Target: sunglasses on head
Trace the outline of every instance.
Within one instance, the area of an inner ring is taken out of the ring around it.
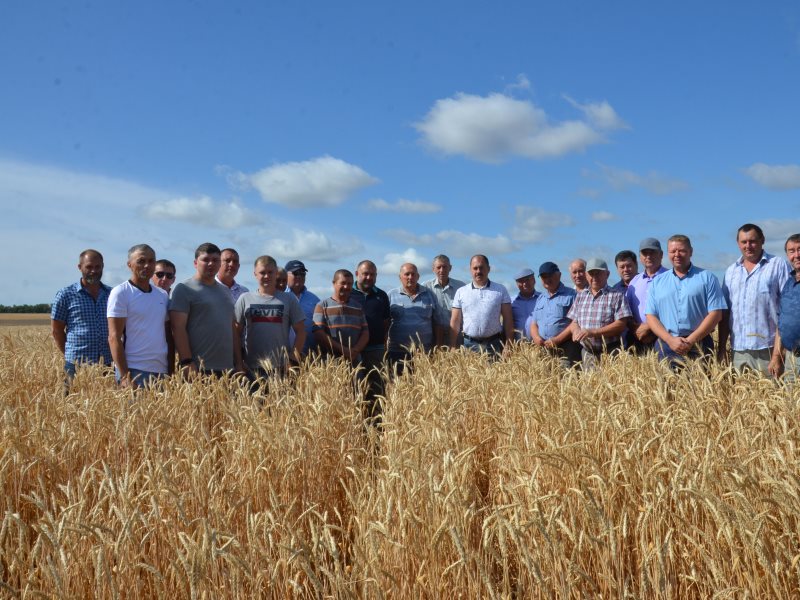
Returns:
[[[162,271],[157,271],[159,272],[155,272],[155,276],[159,279],[165,278],[170,280],[174,279],[175,275],[174,273],[170,273]]]

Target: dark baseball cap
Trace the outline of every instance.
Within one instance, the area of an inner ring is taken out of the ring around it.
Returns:
[[[294,273],[300,271],[306,274],[308,271],[305,266],[304,263],[298,260],[292,260],[286,263],[285,269],[288,274],[289,272]]]
[[[643,239],[640,243],[640,252],[644,250],[650,250],[663,251],[659,240],[651,237]]]
[[[541,264],[539,268],[539,276],[546,275],[557,273],[561,273],[559,268],[554,262],[548,261]]]

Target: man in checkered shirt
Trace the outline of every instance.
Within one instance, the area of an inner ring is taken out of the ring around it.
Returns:
[[[51,318],[51,330],[55,343],[65,359],[64,369],[69,383],[75,374],[77,365],[88,363],[101,363],[109,366],[112,361],[108,340],[107,303],[111,288],[101,282],[104,264],[102,255],[97,250],[87,249],[80,254],[78,268],[81,273],[80,281],[60,289],[52,303]]]
[[[598,258],[592,258],[587,263],[586,269],[589,286],[586,293],[577,294],[574,302],[567,315],[572,321],[571,327],[573,340],[582,345],[582,370],[591,370],[595,368],[601,354],[618,350],[621,346],[621,335],[626,329],[628,320],[632,314],[623,292],[608,286],[609,269],[606,262]]]

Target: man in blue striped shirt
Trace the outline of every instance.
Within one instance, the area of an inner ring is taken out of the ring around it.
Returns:
[[[65,359],[64,369],[67,375],[68,381],[74,377],[77,365],[83,363],[99,363],[110,365],[112,361],[108,340],[107,303],[111,288],[101,282],[104,264],[102,255],[97,250],[87,249],[80,254],[78,268],[81,273],[80,281],[59,290],[52,305],[51,316],[51,329],[54,340]]]
[[[765,235],[759,226],[749,223],[740,227],[737,232],[737,243],[742,254],[726,271],[723,281],[722,289],[729,307],[719,324],[719,337],[718,358],[724,362],[728,360],[727,343],[729,337],[734,368],[741,370],[748,368],[769,375],[769,367],[777,329],[781,290],[790,276],[790,268],[785,259],[764,252]]]

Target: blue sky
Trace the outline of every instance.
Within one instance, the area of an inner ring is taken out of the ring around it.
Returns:
[[[611,262],[618,249],[637,249],[641,238],[684,233],[693,238],[695,264],[719,272],[736,258],[735,231],[743,222],[759,222],[766,230],[769,250],[780,252],[786,236],[800,230],[800,4],[793,2],[622,2],[404,2],[33,2],[10,0],[0,7],[0,204],[0,236],[12,250],[0,294],[1,304],[49,302],[58,288],[77,279],[77,256],[85,247],[96,247],[105,255],[107,284],[124,281],[126,248],[145,241],[178,264],[179,280],[191,276],[193,248],[205,241],[239,248],[244,266],[238,280],[252,286],[251,262],[261,254],[307,262],[310,288],[327,295],[332,272],[367,257],[378,263],[380,287],[396,287],[400,263],[416,262],[426,280],[435,254],[450,254],[456,276],[467,278],[467,260],[473,252],[490,255],[493,278],[513,287],[514,272],[553,259],[565,270],[570,258],[598,256]]]

